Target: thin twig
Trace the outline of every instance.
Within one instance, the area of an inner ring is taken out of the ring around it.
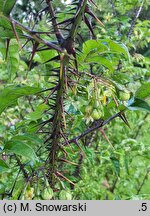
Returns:
[[[141,190],[144,185],[150,171],[148,168],[146,172],[146,173],[142,182],[139,187],[137,191],[137,196],[139,194]]]
[[[109,0],[110,3],[112,8],[113,14],[115,16],[117,16],[117,14],[113,0]]]
[[[134,135],[134,139],[136,139],[139,134],[139,132],[140,132],[142,127],[143,127],[144,124],[146,119],[149,115],[149,113],[146,113],[143,119],[144,123],[143,121],[143,124],[140,124],[135,134]]]
[[[77,143],[76,142],[88,134],[96,130],[97,129],[102,127],[107,124],[111,121],[117,117],[121,116],[119,115],[124,111],[121,111],[117,113],[110,117],[104,121],[100,119],[100,120],[95,123],[95,126],[92,127],[88,129],[84,132],[78,136],[77,136],[72,139],[68,141],[68,143],[65,143],[63,144],[66,145],[69,143]]]
[[[52,5],[51,0],[47,0],[48,7],[50,15],[52,19],[52,25],[54,29],[55,33],[56,36],[59,43],[59,44],[63,44],[62,43],[64,40],[64,38],[60,30],[57,22],[55,13]]]
[[[82,0],[78,2],[80,3],[79,4],[75,17],[75,19],[70,31],[69,38],[71,38],[73,41],[77,33],[78,26],[80,25],[80,21],[82,20],[82,15],[84,11],[87,4],[87,0]]]
[[[29,177],[27,172],[24,167],[24,163],[23,165],[20,160],[17,156],[15,156],[17,163],[20,168],[20,169],[22,172],[26,180],[27,182],[29,178]]]
[[[130,38],[133,32],[133,30],[135,26],[137,20],[140,15],[141,11],[142,11],[144,4],[145,1],[143,0],[140,7],[136,10],[135,16],[132,21],[131,24],[128,34],[128,38]]]
[[[6,19],[12,23],[12,21],[14,25],[20,29],[25,32],[29,35],[30,35],[30,39],[32,39],[39,43],[41,43],[49,47],[50,48],[55,49],[57,51],[62,53],[63,52],[65,51],[60,47],[55,44],[45,40],[41,38],[40,38],[38,34],[36,34],[36,32],[26,27],[17,21],[11,18],[7,18],[5,17]]]
[[[117,183],[119,179],[118,176],[117,176],[115,180],[114,181],[114,182],[112,186],[109,190],[110,190],[113,194],[116,187]]]

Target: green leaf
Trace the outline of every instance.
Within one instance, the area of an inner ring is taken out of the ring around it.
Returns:
[[[96,41],[97,40],[89,40],[87,41],[83,44],[83,46],[82,53],[79,54],[78,61],[81,62],[85,61],[90,62],[90,58],[93,57],[98,56],[98,54],[106,53],[109,52],[108,47],[106,45],[102,44],[100,40]]]
[[[15,39],[11,39],[8,51],[7,63],[7,67],[10,77],[18,71],[20,58],[19,57],[19,49],[17,41]]]
[[[17,179],[14,190],[13,189],[12,196],[13,200],[17,200],[20,194],[20,190],[21,191],[24,189],[25,185],[25,181],[22,177],[19,179]]]
[[[16,0],[0,0],[0,12],[3,12],[3,14],[8,15],[9,15],[14,6],[16,2]]]
[[[135,96],[135,97],[140,99],[144,99],[150,96],[150,82],[144,84],[136,91]]]
[[[13,31],[11,22],[10,22],[9,18],[5,17],[4,15],[0,13],[0,38],[3,39],[7,39],[16,38],[16,37]],[[22,35],[22,30],[18,27],[16,27],[16,31],[18,35]]]
[[[26,117],[28,120],[35,121],[42,118],[43,114],[43,113],[48,107],[49,106],[45,104],[41,104],[35,109],[36,110],[32,112],[27,115]]]
[[[102,54],[107,53],[112,53],[110,52],[114,53],[115,52],[117,54],[123,54],[125,57],[130,58],[130,55],[128,49],[124,44],[120,43],[120,44],[112,40],[108,39],[103,39],[101,40],[90,40],[86,41],[83,45],[82,53],[85,55],[89,55],[104,53]]]
[[[110,70],[111,71],[115,70],[114,69],[113,66],[115,66],[116,62],[115,64],[114,56],[111,56],[111,54],[124,55],[124,56],[129,58],[130,56],[127,48],[124,44],[120,44],[109,39],[104,39],[106,40],[90,40],[86,41],[83,45],[82,53],[79,54],[78,61],[81,62],[86,62],[90,63],[95,62],[100,64],[104,66]],[[108,60],[111,59],[112,61]]]
[[[0,114],[7,108],[11,106],[12,106],[17,103],[17,99],[23,96],[27,96],[30,95],[35,94],[41,90],[40,88],[27,86],[21,86],[17,85],[19,86],[10,86],[5,88],[0,94]]]
[[[128,91],[126,87],[123,85],[115,81],[111,80],[114,85],[116,89],[116,91],[128,92],[126,91]]]
[[[111,157],[111,160],[114,166],[116,174],[119,176],[120,174],[120,163],[118,159],[114,157]]]
[[[2,39],[13,38],[14,37],[14,33],[13,33],[11,24],[9,20],[10,19],[8,19],[4,16],[0,14],[0,38]]]
[[[68,112],[70,114],[71,114],[75,115],[77,112],[77,111],[76,107],[72,104],[71,103],[68,107],[67,113]]]
[[[0,183],[0,195],[5,193],[6,186],[2,183]],[[5,169],[4,172],[6,171]],[[1,173],[1,169],[0,171]],[[3,172],[3,171],[2,170],[2,172]]]
[[[105,40],[101,40],[101,42],[108,46],[111,52],[115,52],[117,54],[122,54],[126,57],[130,59],[130,55],[127,47],[123,44],[122,43],[120,44],[116,42],[109,39],[103,39]]]
[[[100,40],[96,41],[97,40],[90,40],[86,41],[83,45],[83,49],[82,52],[86,55],[90,54],[89,55],[97,53],[102,53],[100,52],[108,51],[108,49],[106,45],[102,44]]]
[[[35,121],[42,118],[42,114],[44,113],[38,110],[37,110],[35,111],[34,111],[30,113],[26,116],[26,120],[27,119],[31,121]]]
[[[8,151],[8,152],[16,154],[20,156],[22,156],[31,160],[37,160],[37,157],[33,149],[33,147],[32,149],[29,145],[31,144],[26,144],[25,142],[17,140],[11,140],[7,142],[6,143],[4,147],[4,151]]]
[[[27,133],[28,134],[18,135],[13,137],[13,141],[18,141],[19,142],[20,141],[25,143],[26,144],[33,146],[38,146],[42,144],[43,143],[41,139],[36,135],[29,134]]]
[[[112,62],[110,61],[106,58],[98,56],[93,56],[95,57],[91,57],[88,59],[86,59],[86,62],[91,63],[100,63],[98,64],[102,65],[107,68],[111,71],[113,71],[114,70]]]
[[[57,54],[58,53],[54,50],[43,50],[45,51],[40,51],[37,53],[36,54],[34,58],[34,60],[38,62],[43,63],[56,56]]]
[[[1,159],[0,160],[0,172],[7,171],[5,170],[10,168],[9,167],[5,161]]]
[[[131,98],[128,103],[127,109],[128,108],[130,110],[139,110],[143,111],[150,112],[150,107],[148,103],[143,100],[142,100],[138,98]]]

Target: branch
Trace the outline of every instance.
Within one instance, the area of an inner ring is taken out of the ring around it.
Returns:
[[[135,16],[132,21],[131,24],[128,34],[128,38],[130,38],[132,34],[134,28],[137,20],[140,15],[141,11],[142,11],[143,7],[145,1],[143,0],[140,7],[136,10]]]
[[[113,14],[116,18],[117,15],[117,11],[116,13],[115,6],[113,0],[109,0],[110,3],[112,8]]]
[[[15,155],[16,160],[19,167],[20,167],[20,172],[21,170],[24,176],[26,181],[28,181],[29,177],[27,172],[24,167],[24,164],[22,164],[19,158]]]
[[[88,129],[84,132],[78,136],[68,141],[68,143],[64,143],[64,145],[67,145],[69,143],[76,143],[77,141],[78,140],[79,140],[88,134],[96,130],[97,129],[102,127],[107,124],[111,121],[117,117],[121,116],[119,115],[125,110],[121,111],[115,114],[106,120],[104,121],[101,119],[96,122],[95,121],[95,126]]]
[[[66,73],[69,63],[69,58],[67,53],[67,55],[63,54],[65,55],[60,55],[60,61],[59,80],[59,87],[57,91],[56,98],[55,106],[55,110],[53,118],[52,127],[52,131],[51,136],[45,141],[48,142],[52,139],[51,141],[50,150],[48,158],[49,169],[48,174],[48,181],[52,188],[54,188],[56,179],[55,180],[55,175],[58,165],[58,158],[59,146],[62,133],[62,123],[63,117],[62,112],[62,107],[64,96],[64,92],[65,92],[64,88],[65,84],[65,79]]]
[[[52,25],[54,29],[55,33],[56,36],[59,43],[59,44],[63,44],[62,43],[64,40],[64,38],[58,26],[58,25],[55,14],[51,1],[52,0],[47,0],[48,7],[50,15],[52,19]]]
[[[39,37],[39,36],[36,32],[32,30],[27,27],[26,27],[17,21],[11,18],[4,17],[6,18],[6,19],[12,23],[17,27],[28,34],[31,38],[32,39],[39,43],[41,43],[47,46],[52,49],[56,49],[55,50],[62,53],[63,51],[64,50],[55,44],[45,40]]]
[[[21,170],[20,168],[17,174],[14,182],[11,190],[9,194],[11,197],[12,195],[17,182],[17,180],[19,176]]]
[[[80,153],[80,156],[78,160],[78,165],[75,170],[73,175],[76,177],[79,177],[80,176],[81,168],[83,160],[83,158],[84,158],[82,153]]]

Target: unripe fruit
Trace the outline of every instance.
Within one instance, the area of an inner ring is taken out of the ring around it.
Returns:
[[[30,188],[27,190],[26,191],[24,197],[25,200],[32,200],[32,199],[34,196],[34,188],[30,187],[32,188]]]
[[[101,111],[99,111],[96,109],[94,109],[91,116],[94,120],[96,120],[100,119],[102,115]]]
[[[72,195],[70,191],[62,190],[59,195],[59,199],[62,200],[71,200],[72,199]]]
[[[94,106],[95,110],[97,108],[99,108],[100,104],[100,102],[96,99],[95,98]]]
[[[86,114],[90,114],[92,111],[92,106],[90,105],[88,105],[85,109]]]
[[[48,200],[52,199],[53,195],[53,192],[52,188],[48,187],[49,188],[45,188],[41,195],[44,200]]]
[[[124,101],[128,101],[130,98],[130,92],[126,92],[120,91],[119,94],[119,99]]]

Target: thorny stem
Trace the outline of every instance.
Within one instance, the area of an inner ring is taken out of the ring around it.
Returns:
[[[38,32],[32,30],[24,26],[17,21],[11,18],[7,18],[13,25],[27,34],[27,38],[31,39],[38,43],[41,43],[46,46],[50,49],[55,49],[59,53],[61,58],[59,76],[59,82],[57,92],[55,107],[55,112],[53,120],[53,124],[52,133],[47,142],[50,142],[50,147],[49,157],[48,162],[49,168],[48,177],[50,185],[54,188],[55,182],[55,175],[59,173],[57,170],[58,154],[60,144],[61,134],[61,130],[63,118],[62,111],[63,113],[62,107],[63,105],[65,85],[65,77],[68,70],[68,66],[69,64],[70,58],[68,54],[74,54],[72,50],[74,49],[74,45],[73,45],[75,37],[76,37],[78,28],[81,22],[84,11],[87,4],[87,0],[81,0],[79,3],[78,8],[76,13],[68,36],[66,40],[64,40],[63,36],[59,28],[52,5],[50,0],[46,0],[52,20],[53,28],[59,43],[62,47],[50,42],[43,39],[39,36]],[[124,111],[122,111],[103,121],[104,120],[97,121],[95,125],[84,132],[78,136],[66,142],[64,145],[67,145],[73,142],[77,145],[79,140],[88,134],[89,134],[97,129],[102,127],[120,115]],[[26,180],[28,180],[28,174],[24,168],[24,166],[16,156],[17,162]],[[129,32],[129,36],[131,34],[136,21],[142,9],[143,3],[137,12],[135,19],[134,19]],[[66,49],[68,53],[66,54],[64,53],[64,49]],[[81,156],[81,162],[83,157]]]
[[[60,160],[58,160],[58,152],[60,147],[61,132],[62,130],[61,125],[63,120],[65,125],[65,123],[63,107],[64,94],[65,90],[65,85],[66,75],[67,73],[70,60],[70,54],[74,55],[74,40],[77,34],[77,30],[80,24],[82,19],[82,15],[85,9],[86,3],[87,5],[87,0],[82,0],[81,3],[82,4],[78,6],[78,9],[68,37],[63,42],[62,47],[67,50],[67,53],[63,54],[60,55],[61,60],[60,64],[59,81],[59,87],[57,92],[55,108],[55,111],[53,123],[52,134],[51,139],[52,137],[51,147],[49,155],[49,171],[48,176],[49,182],[52,188],[54,188],[56,179],[56,173],[58,173],[57,169],[58,164],[56,163]],[[60,36],[57,27],[58,27],[55,19],[52,21],[55,22],[55,32],[57,32],[57,38],[60,42]],[[51,5],[49,5],[50,13],[54,16],[53,12],[52,11]]]
[[[54,187],[55,183],[55,176],[57,169],[57,160],[58,162],[57,154],[59,149],[59,145],[61,136],[61,132],[62,114],[62,108],[64,93],[65,78],[66,72],[68,66],[69,60],[68,55],[62,55],[61,58],[60,68],[59,79],[59,87],[57,93],[56,102],[55,107],[56,105],[56,110],[54,116],[52,132],[52,137],[51,135],[52,140],[51,147],[49,155],[49,165],[50,167],[48,175],[50,185],[53,187]]]

